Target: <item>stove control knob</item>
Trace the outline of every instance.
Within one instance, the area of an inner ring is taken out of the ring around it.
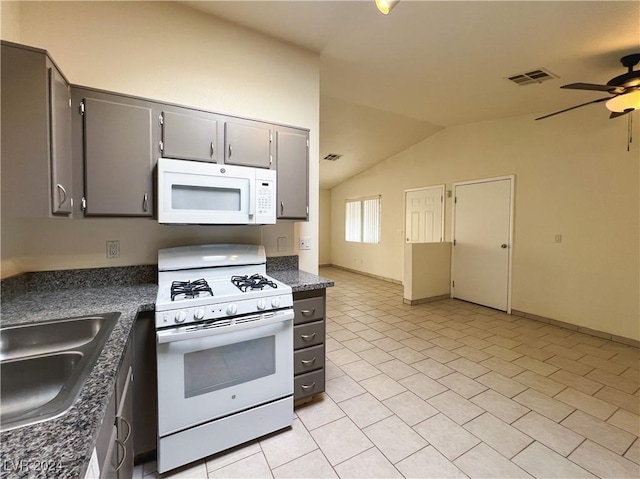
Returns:
[[[194,313],[194,317],[196,320],[200,320],[204,318],[205,313],[204,309],[200,308],[197,308]]]
[[[279,307],[280,305],[280,298],[278,297],[276,297],[271,300],[271,305],[275,308]]]
[[[238,309],[236,304],[231,304],[227,306],[226,310],[226,314],[230,316],[233,315],[237,314]]]
[[[264,310],[266,307],[266,301],[263,299],[259,299],[257,303],[257,309],[260,310]]]
[[[187,316],[185,311],[178,311],[175,316],[175,322],[178,323],[183,323],[186,319]]]

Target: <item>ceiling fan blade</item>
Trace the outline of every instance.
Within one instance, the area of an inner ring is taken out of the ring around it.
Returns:
[[[635,110],[630,109],[629,110],[622,112],[612,112],[609,118],[612,119],[622,116],[626,115]]]
[[[605,97],[578,105],[565,109],[546,115],[535,119],[535,120],[539,120],[547,118],[569,111],[585,106],[592,104],[601,102],[606,101],[610,99],[610,97]]]
[[[602,85],[586,83],[574,83],[572,84],[564,85],[560,88],[567,89],[587,90],[594,91],[601,91],[610,92],[614,91],[618,87],[606,85]]]

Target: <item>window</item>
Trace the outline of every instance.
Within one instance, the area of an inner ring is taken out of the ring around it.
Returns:
[[[345,240],[349,242],[380,243],[380,210],[381,196],[353,200],[346,200],[345,205]]]

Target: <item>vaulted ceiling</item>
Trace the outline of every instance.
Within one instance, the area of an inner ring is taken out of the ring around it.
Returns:
[[[348,1],[236,1],[183,2],[194,8],[320,54],[320,159],[329,153],[343,154],[336,162],[320,160],[320,187],[329,188],[448,126],[530,114],[544,114],[602,97],[605,93],[559,89],[561,85],[575,82],[606,83],[609,79],[626,71],[619,62],[620,56],[640,51],[640,1],[434,1],[402,0],[388,16],[378,13],[372,0]],[[512,75],[533,70],[542,67],[559,77],[540,84],[519,86],[506,79]],[[566,113],[579,121],[582,115],[608,115],[602,103]]]

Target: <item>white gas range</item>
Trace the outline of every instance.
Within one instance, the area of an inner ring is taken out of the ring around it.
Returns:
[[[158,366],[158,472],[163,472],[291,425],[293,418],[293,299],[290,287],[266,275],[266,258],[263,246],[247,245],[202,245],[158,250],[159,287],[155,316]]]

